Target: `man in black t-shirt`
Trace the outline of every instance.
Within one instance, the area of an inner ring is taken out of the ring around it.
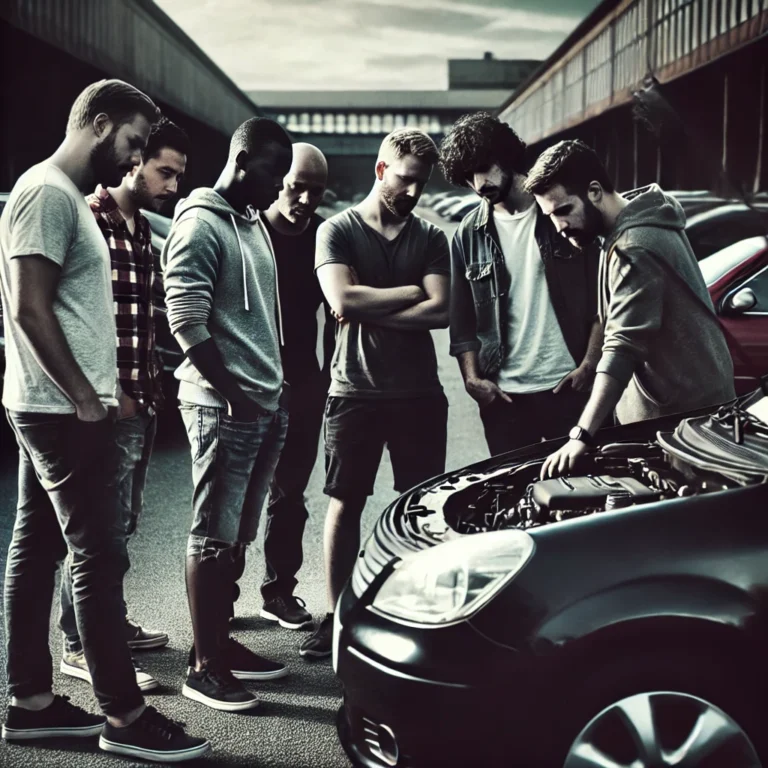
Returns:
[[[400,493],[444,471],[446,453],[447,403],[438,375],[437,359],[430,330],[448,326],[450,266],[447,238],[439,228],[412,213],[439,157],[433,140],[422,131],[400,128],[384,138],[375,167],[376,178],[369,196],[358,205],[327,220],[318,231],[315,268],[330,308],[339,319],[324,426],[326,465],[325,493],[330,497],[324,536],[328,612],[315,633],[301,645],[300,654],[308,658],[332,655],[333,608],[353,568],[360,546],[360,516],[374,485],[385,444],[391,457],[395,490]]]
[[[264,547],[266,574],[261,589],[263,600],[262,616],[290,629],[299,629],[311,626],[312,618],[300,599],[292,595],[297,584],[296,575],[303,562],[302,538],[308,515],[304,495],[316,458],[325,402],[329,383],[327,372],[333,347],[334,318],[326,311],[325,343],[324,370],[320,369],[316,352],[318,326],[317,319],[318,308],[324,305],[324,298],[314,271],[315,245],[317,230],[323,220],[315,211],[321,200],[327,184],[327,163],[321,151],[309,144],[297,143],[293,145],[293,162],[279,197],[265,213],[265,220],[274,250],[278,273],[283,332],[282,363],[286,382],[290,385],[289,424],[287,436],[271,486],[267,510]]]

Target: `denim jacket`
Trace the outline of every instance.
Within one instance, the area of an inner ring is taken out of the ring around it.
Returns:
[[[495,378],[504,363],[508,349],[507,341],[510,277],[493,220],[492,207],[484,198],[477,207],[464,217],[453,238],[451,253],[450,353],[455,356],[468,351],[478,352],[480,374],[487,378]],[[550,220],[539,211],[535,228],[535,237],[541,254],[551,301],[566,344],[576,364],[580,364],[586,353],[590,332],[597,315],[597,281],[599,250],[593,246],[580,253],[564,238],[558,235]]]

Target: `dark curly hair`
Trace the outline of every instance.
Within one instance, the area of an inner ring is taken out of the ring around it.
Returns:
[[[509,125],[494,117],[488,112],[482,111],[476,113],[465,115],[458,119],[444,138],[440,146],[440,167],[447,181],[454,186],[461,187],[467,186],[469,177],[475,172],[497,163],[505,172],[525,173],[527,169],[526,162],[526,145]]]

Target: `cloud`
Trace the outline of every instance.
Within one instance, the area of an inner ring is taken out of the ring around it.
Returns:
[[[539,10],[498,4],[498,0],[421,0],[417,5],[411,0],[156,0],[157,4],[244,90],[365,89],[441,89],[447,87],[447,58],[479,58],[489,49],[499,58],[546,58],[581,19],[553,0],[523,1],[538,6]]]

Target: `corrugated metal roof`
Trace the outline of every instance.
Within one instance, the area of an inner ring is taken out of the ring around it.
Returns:
[[[24,31],[115,77],[126,80],[156,98],[228,135],[244,120],[260,113],[255,105],[194,42],[151,0],[4,0],[0,5],[0,16]]]
[[[495,109],[508,97],[508,90],[471,90],[460,89],[439,91],[249,91],[249,96],[265,110],[283,109],[295,111],[300,109],[313,110],[376,110],[380,111],[395,110],[452,110]]]

